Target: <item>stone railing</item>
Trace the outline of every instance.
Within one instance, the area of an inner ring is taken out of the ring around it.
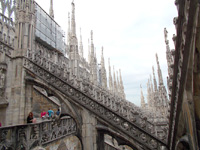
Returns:
[[[0,127],[0,149],[11,149],[16,150],[27,149],[25,150],[31,149],[37,146],[42,146],[49,143],[54,141],[72,134],[76,134],[77,128],[76,123],[73,118],[69,117],[66,117],[66,118],[58,120],[59,121],[45,121],[40,123],[21,125],[10,126],[4,127]]]
[[[131,103],[127,101],[118,99],[115,97],[111,97],[107,91],[95,86],[86,80],[82,80],[70,77],[70,71],[63,72],[66,71],[60,66],[49,61],[44,58],[40,55],[34,54],[29,51],[27,58],[24,59],[24,67],[36,75],[41,79],[45,81],[50,85],[57,89],[64,94],[70,97],[75,101],[101,118],[102,118],[115,127],[119,128],[138,142],[143,144],[151,149],[159,149],[158,147],[165,145],[166,137],[166,132],[163,130],[163,134],[159,134],[159,138],[155,136],[155,127],[153,123],[149,122],[147,117],[138,107]]]

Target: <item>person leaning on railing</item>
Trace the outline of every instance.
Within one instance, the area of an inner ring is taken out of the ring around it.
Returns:
[[[33,118],[33,114],[34,113],[30,112],[27,118],[27,123],[36,123],[36,118]]]

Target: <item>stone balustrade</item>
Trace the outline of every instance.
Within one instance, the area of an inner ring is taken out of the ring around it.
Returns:
[[[73,118],[69,117],[65,117],[65,118],[57,120],[58,121],[45,121],[38,123],[10,126],[4,127],[0,127],[0,149],[13,149],[18,150],[25,149],[29,149],[33,148],[37,146],[42,146],[49,143],[54,141],[72,134],[76,134],[77,128],[76,122],[75,122]]]

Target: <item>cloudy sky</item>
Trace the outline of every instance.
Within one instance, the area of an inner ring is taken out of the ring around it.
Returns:
[[[166,84],[167,68],[166,56],[165,53],[166,49],[164,39],[164,28],[166,27],[168,31],[168,35],[170,44],[170,48],[174,48],[173,42],[171,39],[172,35],[176,33],[173,23],[173,18],[177,16],[177,10],[173,0],[145,0],[141,1],[135,0],[74,0],[75,5],[76,25],[77,29],[76,31],[78,39],[80,36],[80,27],[83,39],[84,55],[86,59],[88,56],[88,38],[90,38],[90,31],[93,30],[94,45],[96,48],[98,62],[100,62],[101,51],[101,47],[104,46],[104,57],[106,62],[107,72],[108,70],[108,58],[110,58],[111,66],[115,65],[115,70],[121,69],[125,90],[127,100],[128,100],[140,106],[140,83],[142,86],[144,95],[146,95],[146,84],[149,77],[152,72],[152,65],[157,73],[157,69],[155,55],[157,53],[159,58],[160,64],[165,82]],[[67,34],[68,26],[68,12],[71,12],[71,0],[54,0],[54,17],[57,22]],[[49,12],[50,0],[35,0],[46,12]]]

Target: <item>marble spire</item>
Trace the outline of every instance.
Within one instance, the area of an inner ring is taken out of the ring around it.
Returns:
[[[156,55],[156,59],[157,65],[158,76],[159,86],[162,85],[163,85],[163,80],[162,73],[159,62],[157,53]]]
[[[90,64],[91,76],[91,80],[96,86],[97,84],[97,61],[94,50],[93,37],[93,32],[91,29],[91,39],[90,54]]]
[[[121,95],[122,92],[120,87],[119,76],[118,71],[116,71],[117,76],[116,74],[117,84],[117,90],[120,95]]]
[[[172,63],[173,63],[173,59],[171,51],[169,45],[169,40],[167,39],[168,35],[168,32],[166,28],[164,28],[164,35],[166,46],[166,56],[168,67],[168,72],[171,73],[171,71],[169,71],[169,69]]]
[[[154,70],[154,67],[152,66],[153,77],[154,87],[154,91],[157,91],[157,83]]]
[[[70,28],[70,13],[68,11],[68,30],[67,43],[69,46],[70,40],[71,31]]]
[[[81,28],[80,29],[80,37],[79,50],[79,54],[81,57],[82,59],[83,57],[83,46],[82,41]]]
[[[145,108],[145,104],[143,92],[142,87],[140,84],[141,92],[141,107],[144,108]]]
[[[166,46],[166,56],[168,68],[168,72],[167,83],[168,89],[169,99],[171,96],[171,90],[170,90],[172,86],[172,82],[173,78],[172,80],[173,74],[173,70],[174,58],[172,54],[172,51],[170,50],[169,43],[167,37],[167,35],[168,33],[166,28],[164,28],[164,34]],[[173,39],[174,41],[174,45],[175,43],[175,34]]]
[[[53,0],[50,0],[50,6],[49,13],[50,17],[54,19],[54,15],[53,4]]]
[[[109,89],[112,93],[113,91],[113,84],[111,72],[110,59],[109,57],[108,61],[109,67]]]
[[[90,51],[90,55],[93,59],[94,55],[94,50],[93,37],[93,31],[91,29],[91,44]],[[90,57],[90,59],[91,59],[91,58]]]
[[[114,84],[113,82],[114,90],[115,94],[117,94],[117,85],[115,73],[115,69],[113,65],[113,80]]]
[[[72,5],[72,9],[71,20],[71,35],[72,37],[76,37],[76,28],[75,15],[75,5],[73,1],[71,4]]]
[[[101,62],[101,74],[102,82],[102,86],[103,88],[107,88],[107,81],[106,72],[104,58],[103,51],[103,47],[102,45],[102,49]]]
[[[148,107],[150,107],[151,99],[151,92],[150,87],[151,89],[150,83],[150,79],[148,79],[147,86],[147,101]]]
[[[78,50],[78,44],[76,34],[76,30],[75,13],[75,5],[73,1],[71,4],[72,8],[71,17],[71,22],[68,22],[69,25],[71,23],[70,29],[69,34],[68,32],[70,38],[69,43],[69,50],[70,66],[72,70],[72,74],[76,76],[78,79],[79,77],[79,64],[80,58]]]
[[[88,38],[88,62],[90,65],[90,53],[91,55],[90,46],[90,40]]]
[[[121,73],[121,69],[119,69],[120,81],[119,80],[120,84],[120,88],[122,93],[122,96],[125,100],[126,96],[124,91],[124,87],[122,78]]]

